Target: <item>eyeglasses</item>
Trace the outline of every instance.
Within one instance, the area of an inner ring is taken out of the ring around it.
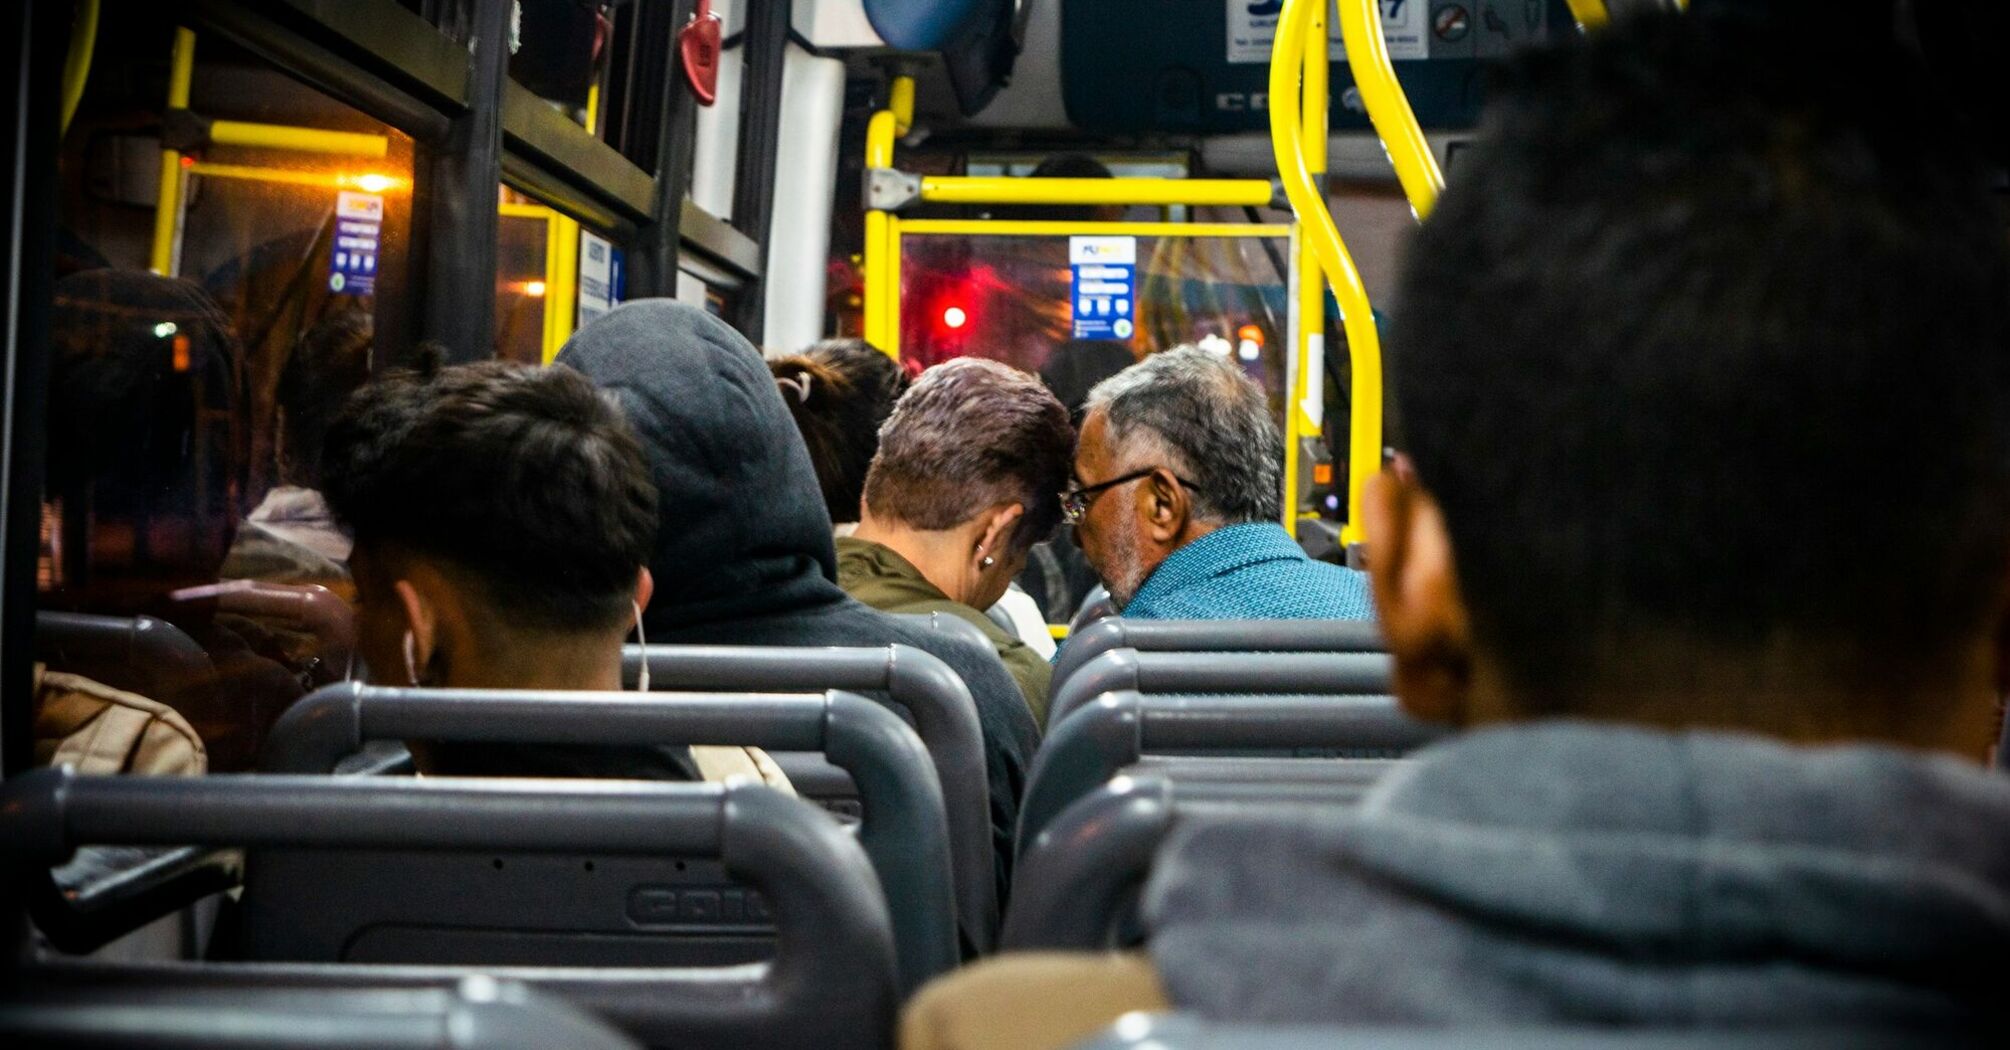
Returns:
[[[1087,512],[1089,506],[1098,495],[1114,487],[1149,476],[1160,468],[1155,466],[1145,468],[1093,485],[1075,487],[1061,495],[1061,504],[1064,520],[1071,525],[1079,524]],[[1198,486],[1175,474],[1174,479],[1187,488],[1198,491]]]

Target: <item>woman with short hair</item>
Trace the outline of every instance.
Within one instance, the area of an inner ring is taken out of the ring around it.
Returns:
[[[977,626],[992,642],[1037,717],[1043,718],[1051,670],[1044,659],[985,615],[1024,566],[1031,546],[1050,535],[1062,516],[1058,494],[1069,480],[1075,436],[1065,407],[1034,377],[993,361],[970,358],[948,362],[923,373],[900,399],[881,431],[879,447],[866,478],[861,520],[854,535],[838,540],[839,584],[860,601],[890,612],[949,612]]]

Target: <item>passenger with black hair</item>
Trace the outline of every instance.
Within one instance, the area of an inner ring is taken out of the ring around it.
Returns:
[[[1422,753],[1352,810],[1198,826],[1165,845],[1143,898],[1150,956],[1008,962],[922,993],[909,1019],[907,1049],[981,1046],[977,1024],[1064,988],[1074,1027],[1015,1045],[1063,1044],[1130,1009],[1175,1007],[1217,1019],[1267,1023],[1893,1028],[1910,1036],[2003,1034],[2010,941],[2010,779],[1981,768],[2010,656],[2010,263],[2002,211],[1911,56],[1879,37],[1825,38],[1809,28],[1707,13],[1641,18],[1510,62],[1496,84],[1481,136],[1409,251],[1389,368],[1407,463],[1375,479],[1366,502],[1371,571],[1399,699],[1412,713],[1470,730]]]
[[[1096,385],[1089,393],[1074,468],[1075,484],[1062,500],[1076,539],[1124,616],[1136,619],[1365,619],[1372,616],[1365,577],[1357,571],[1311,560],[1282,527],[1282,441],[1263,392],[1231,361],[1196,347],[1182,347],[1158,353]]]
[[[696,307],[660,298],[625,303],[573,335],[556,362],[584,374],[618,401],[639,434],[660,498],[655,547],[648,560],[659,590],[644,617],[651,642],[804,646],[912,646],[939,657],[962,677],[975,701],[986,753],[999,896],[1004,896],[1020,793],[1039,732],[1018,689],[994,653],[890,616],[850,598],[836,583],[837,563],[828,506],[804,443],[759,352],[725,322]],[[995,924],[997,916],[964,915],[964,924]]]
[[[849,594],[873,607],[894,612],[948,612],[974,625],[991,641],[1038,719],[1044,720],[1051,670],[1047,659],[985,615],[1025,566],[1031,545],[1050,536],[1061,515],[1058,494],[1067,478],[1075,437],[1065,409],[1035,377],[997,362],[964,357],[929,368],[901,398],[882,429],[879,448],[867,475],[862,519],[854,535],[837,540],[839,582]]]
[[[832,521],[842,535],[859,521],[866,475],[878,446],[879,432],[908,383],[908,375],[892,357],[859,339],[827,339],[799,352],[767,362],[791,415],[803,437]]]
[[[623,642],[655,590],[647,564],[657,528],[657,495],[635,435],[613,403],[576,372],[499,362],[394,372],[359,391],[327,429],[322,476],[330,506],[355,537],[351,565],[358,591],[358,648],[375,683],[446,688],[621,690]],[[422,772],[466,775],[712,779],[738,773],[780,783],[779,771],[752,749],[414,742],[411,748]]]

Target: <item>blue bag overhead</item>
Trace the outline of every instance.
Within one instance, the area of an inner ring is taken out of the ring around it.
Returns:
[[[1019,47],[1019,35],[1015,27],[1015,10],[1032,0],[931,0],[864,0],[865,13],[875,32],[890,46],[900,51],[940,52],[961,111],[968,116],[983,108],[1009,78]]]
[[[1086,130],[1105,132],[1177,131],[1227,134],[1268,128],[1268,63],[1281,0],[1074,0],[1062,6],[1064,100],[1071,123]],[[1478,118],[1483,63],[1531,41],[1577,31],[1564,0],[1380,0],[1385,34],[1397,74],[1422,125],[1432,129],[1469,128]],[[1354,84],[1341,48],[1337,18],[1332,20],[1331,126],[1336,130],[1368,129],[1367,115],[1347,100]]]

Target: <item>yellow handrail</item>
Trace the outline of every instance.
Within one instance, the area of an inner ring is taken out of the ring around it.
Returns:
[[[1567,0],[1567,4],[1575,20],[1581,29],[1592,29],[1602,27],[1609,22],[1609,14],[1603,0]]]
[[[1271,134],[1281,180],[1301,227],[1338,299],[1348,345],[1352,374],[1347,521],[1342,533],[1343,544],[1363,541],[1361,496],[1368,478],[1380,470],[1383,405],[1383,389],[1379,338],[1366,289],[1307,166],[1299,80],[1306,53],[1309,12],[1325,0],[1286,0],[1275,38],[1269,80]]]
[[[1136,178],[1038,178],[954,176],[922,176],[920,194],[923,201],[939,203],[985,204],[1267,206],[1274,196],[1270,184],[1263,180]]]
[[[313,128],[215,119],[208,127],[209,142],[219,145],[380,158],[388,154],[388,138],[382,135],[334,131]]]
[[[81,0],[77,5],[63,73],[61,100],[61,120],[59,134],[66,134],[84,91],[92,64],[99,23],[100,5],[99,0]]]
[[[1443,175],[1393,69],[1383,33],[1377,0],[1340,0],[1339,9],[1342,34],[1352,72],[1363,103],[1418,219],[1427,217],[1443,188]],[[1280,16],[1280,37],[1285,16]]]
[[[1296,286],[1288,293],[1294,296],[1297,339],[1292,351],[1292,402],[1286,405],[1285,462],[1283,524],[1294,536],[1304,495],[1302,454],[1306,438],[1319,438],[1323,432],[1325,280],[1308,238],[1302,235],[1293,238]],[[1323,190],[1329,130],[1329,33],[1324,5],[1315,5],[1307,31],[1301,64],[1302,138],[1308,172]]]
[[[150,254],[150,268],[156,275],[173,276],[183,185],[180,152],[165,147],[161,153],[155,222]],[[186,109],[189,103],[196,36],[190,29],[178,27],[175,32],[172,51],[166,110]]]

